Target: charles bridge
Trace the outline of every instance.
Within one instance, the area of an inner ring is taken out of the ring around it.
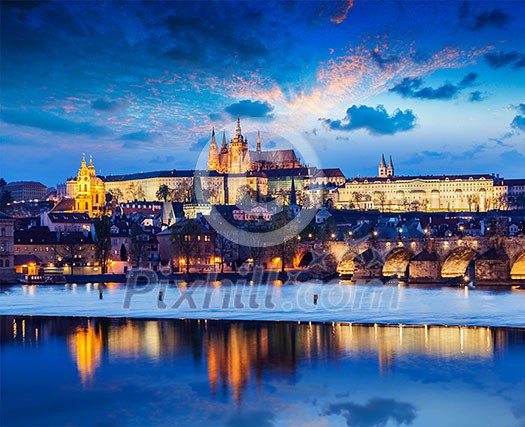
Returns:
[[[499,284],[519,283],[525,281],[525,236],[490,236],[440,237],[381,239],[370,237],[359,240],[351,239],[321,243],[304,242],[297,247],[294,265],[307,266],[311,261],[315,262],[316,254],[324,254],[327,259],[323,264],[326,270],[336,271],[343,277],[351,277],[355,280],[388,277],[402,278],[414,283],[433,283],[442,282],[455,278],[462,278],[467,282],[472,280],[479,284]]]

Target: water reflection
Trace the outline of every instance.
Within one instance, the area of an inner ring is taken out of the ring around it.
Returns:
[[[82,386],[93,384],[104,357],[111,363],[121,360],[148,360],[151,364],[176,360],[179,354],[191,354],[196,364],[205,363],[210,393],[214,396],[218,390],[227,391],[239,405],[244,391],[251,380],[260,386],[262,373],[270,371],[293,379],[301,363],[308,364],[324,360],[339,361],[369,357],[376,358],[379,371],[382,375],[392,371],[395,365],[416,356],[451,362],[472,359],[490,361],[510,345],[524,351],[525,329],[422,326],[388,326],[341,323],[324,324],[300,323],[175,320],[146,320],[18,317],[2,316],[0,338],[3,346],[12,342],[32,346],[43,339],[48,340],[52,337],[65,337],[70,359],[75,363]]]

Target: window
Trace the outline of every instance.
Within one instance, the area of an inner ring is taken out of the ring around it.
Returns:
[[[9,260],[5,260],[5,267],[9,267],[10,265],[10,264]]]
[[[3,261],[4,260],[0,259],[0,268],[3,267]]]

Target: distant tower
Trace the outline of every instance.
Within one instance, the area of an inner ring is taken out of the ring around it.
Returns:
[[[389,163],[387,167],[387,176],[394,176],[394,168],[392,160],[392,156],[390,156],[389,161]]]
[[[383,153],[381,159],[380,164],[378,170],[378,176],[381,177],[387,177],[387,167],[384,155]]]
[[[226,140],[225,131],[223,131],[222,145],[221,146],[220,154],[228,154],[228,148]]]
[[[230,140],[229,155],[229,173],[237,174],[243,172],[242,168],[244,145],[245,145],[240,124],[240,119],[238,116],[237,123],[236,134],[234,138]]]
[[[258,134],[256,148],[256,150],[259,154],[261,151],[261,142],[260,131],[258,131]]]
[[[78,172],[76,183],[77,188],[75,198],[75,210],[79,212],[87,212],[90,216],[100,214],[102,209],[105,204],[105,186],[102,180],[96,176],[95,168],[93,164],[92,157],[90,156],[89,166],[86,165],[85,153],[82,157],[81,167]]]
[[[214,128],[212,128],[212,135],[209,149],[208,158],[208,162],[207,166],[208,170],[213,170],[215,171],[219,169],[219,158],[218,147],[216,142]]]
[[[296,205],[297,203],[296,191],[295,186],[294,177],[292,176],[291,186],[290,195],[290,205]]]

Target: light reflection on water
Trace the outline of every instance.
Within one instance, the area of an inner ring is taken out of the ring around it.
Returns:
[[[202,320],[153,320],[23,317],[1,316],[1,357],[2,425],[248,425],[252,426],[305,425],[355,425],[372,426],[409,424],[425,426],[522,425],[525,420],[525,329],[511,328],[364,325],[345,323],[208,321]],[[23,410],[36,405],[38,411]]]

